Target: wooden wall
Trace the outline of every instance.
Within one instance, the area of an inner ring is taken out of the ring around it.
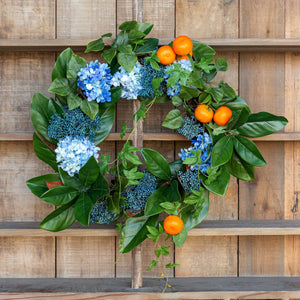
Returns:
[[[289,122],[284,131],[287,141],[270,141],[262,139],[256,142],[268,164],[261,168],[256,168],[255,181],[248,183],[232,179],[226,197],[211,196],[208,220],[299,220],[298,203],[300,191],[300,139],[293,140],[288,133],[300,132],[300,46],[298,51],[278,52],[275,48],[268,51],[218,51],[217,56],[227,58],[229,70],[218,77],[230,83],[248,103],[253,112],[264,110],[287,117]],[[33,130],[30,120],[30,103],[33,93],[37,91],[48,94],[47,90],[51,82],[51,71],[58,53],[54,51],[4,51],[0,50],[0,222],[14,222],[41,221],[53,208],[32,195],[25,185],[26,179],[47,173],[50,169],[35,156],[31,142],[27,137]],[[168,41],[179,35],[187,35],[193,39],[237,39],[241,38],[260,39],[300,39],[300,0],[143,0],[143,21],[155,23],[151,35]],[[114,236],[12,237],[0,237],[0,278],[37,277],[61,278],[96,277],[129,277],[131,268],[131,254],[119,256],[117,248],[118,238]],[[174,250],[166,262],[173,261],[181,265],[168,273],[172,277],[223,276],[229,277],[259,275],[266,276],[300,276],[300,236],[190,236],[181,248]],[[46,40],[96,39],[102,34],[110,32],[115,36],[118,31],[117,27],[124,21],[132,19],[132,0],[0,0],[0,38],[7,41],[29,39],[34,43]],[[154,107],[149,113],[144,124],[144,132],[149,133],[160,133],[169,132],[160,125],[170,108],[171,104],[161,104]],[[176,158],[181,148],[189,146],[185,141],[144,141],[144,147],[150,147],[159,151],[169,160]],[[119,132],[123,121],[132,119],[132,102],[124,100],[118,104],[114,132]],[[100,146],[103,153],[110,153],[112,159],[121,145],[119,141],[105,141]],[[153,257],[153,243],[147,240],[143,245],[145,270]],[[144,273],[144,277],[157,277],[161,271],[155,269]],[[77,51],[80,55],[94,60],[95,55],[87,55]]]

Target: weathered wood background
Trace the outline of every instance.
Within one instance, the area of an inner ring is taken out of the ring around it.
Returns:
[[[25,182],[29,178],[47,173],[51,170],[35,156],[31,142],[21,138],[34,131],[30,121],[30,101],[35,90],[49,95],[47,90],[51,82],[51,73],[58,51],[0,51],[0,146],[0,222],[40,221],[54,208],[42,202],[27,189]],[[263,38],[300,39],[300,0],[143,0],[143,21],[155,23],[151,36],[170,40],[179,35],[186,35],[198,41],[205,38],[214,39]],[[61,278],[90,277],[129,277],[131,272],[131,255],[118,255],[118,238],[114,236],[100,237],[0,237],[0,278],[38,277]],[[166,262],[173,261],[181,265],[175,269],[168,272],[171,277],[224,276],[300,276],[300,236],[205,236],[190,236],[181,248],[173,250]],[[102,34],[110,32],[115,36],[121,23],[132,19],[132,0],[0,0],[0,38],[10,40],[14,39],[49,40],[60,40],[97,38]],[[268,164],[264,167],[255,169],[256,181],[248,183],[232,179],[227,195],[223,198],[211,196],[208,220],[299,220],[298,201],[300,190],[300,141],[256,141]],[[300,47],[298,52],[277,52],[276,50],[251,52],[226,51],[217,53],[217,57],[226,57],[230,70],[219,76],[237,90],[240,96],[248,102],[253,112],[266,111],[287,117],[289,121],[284,133],[300,132]],[[169,132],[160,125],[172,105],[160,103],[150,111],[144,123],[144,132],[149,133]],[[159,151],[169,160],[177,159],[177,153],[188,143],[177,141],[144,141],[144,147],[150,147]],[[132,102],[123,100],[118,104],[114,132],[120,132],[121,125],[125,120],[132,121]],[[121,146],[121,141],[106,141],[100,145],[102,153],[110,153],[112,160]],[[145,270],[154,257],[152,241],[146,241],[143,245]],[[154,268],[151,272],[144,271],[144,277],[157,277],[161,271]],[[97,55],[87,55],[81,52],[76,53],[90,59],[95,59]]]

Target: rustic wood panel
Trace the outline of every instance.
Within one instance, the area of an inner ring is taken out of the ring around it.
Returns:
[[[50,53],[38,53],[30,52],[12,53],[2,53],[0,57],[0,132],[4,133],[11,132],[33,132],[33,127],[30,120],[30,104],[33,94],[37,91],[49,95],[47,91],[51,83],[51,76],[52,70],[55,60],[54,55]]]
[[[98,38],[103,34],[111,32],[115,37],[116,29],[116,0],[57,0],[57,39],[76,38]]]
[[[123,22],[127,21],[131,21],[133,19],[132,8],[132,0],[117,0],[116,8],[117,10],[117,29]]]
[[[9,0],[11,1],[1,0],[0,3],[1,10],[0,11],[0,39],[51,39],[55,38],[55,1],[43,0],[29,0],[25,1],[21,0]]]
[[[44,277],[55,277],[55,248],[54,237],[37,237],[33,238],[19,237],[0,237],[0,263],[1,267],[0,278],[14,278],[27,277],[31,278]]]
[[[187,0],[176,1],[176,36],[182,35],[186,35],[194,39],[209,38],[238,38],[238,0],[218,0],[214,1],[204,0],[193,1]]]
[[[287,0],[289,1],[285,1],[285,37],[288,38],[296,38],[300,37],[300,26],[299,21],[300,1],[298,0]]]

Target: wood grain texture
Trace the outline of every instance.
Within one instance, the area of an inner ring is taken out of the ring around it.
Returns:
[[[19,237],[0,237],[0,263],[1,267],[0,278],[18,278],[27,277],[31,278],[46,277],[55,277],[55,248],[54,237],[37,237],[33,238]]]
[[[1,0],[0,3],[0,39],[51,39],[55,38],[55,1],[41,0],[29,0],[25,1],[21,0],[9,0],[11,1]]]
[[[299,38],[300,36],[299,12],[300,10],[300,1],[298,0],[287,0],[289,1],[285,1],[285,37],[288,38]]]
[[[210,38],[238,38],[238,0],[215,0],[217,1],[203,0],[194,1],[186,0],[180,0],[176,2],[176,36],[186,35],[193,39]]]
[[[127,21],[131,21],[133,18],[133,1],[131,0],[117,0],[116,8],[117,18],[117,29],[123,22]]]
[[[116,0],[57,0],[57,39],[82,38],[98,38],[103,34],[111,32],[115,37],[116,31]]]
[[[262,1],[258,0],[240,0],[240,38],[285,38],[284,26],[285,22],[284,7],[285,0],[266,0]]]
[[[48,53],[36,53],[32,52],[18,53],[2,53],[0,57],[0,132],[2,133],[33,132],[33,127],[30,120],[30,104],[33,94],[37,91],[45,94],[49,96],[50,95],[47,91],[50,85],[52,68],[55,61],[54,54]]]

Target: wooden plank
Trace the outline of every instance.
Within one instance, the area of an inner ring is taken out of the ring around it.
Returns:
[[[111,32],[115,37],[116,23],[116,0],[102,0],[98,1],[92,0],[57,0],[57,39],[79,39],[98,38],[103,34]]]
[[[300,1],[298,0],[288,0],[290,1],[285,1],[285,37],[288,38],[295,38],[300,37],[299,15],[300,7]]]
[[[245,38],[284,38],[285,35],[284,30],[285,17],[284,14],[284,0],[266,0],[262,1],[258,0],[240,0],[240,37]]]
[[[32,238],[24,237],[0,237],[0,261],[1,269],[0,278],[7,278],[11,277],[18,278],[28,277],[32,278],[45,277],[55,277],[55,267],[54,263],[55,259],[55,248],[54,237],[36,237]]]
[[[1,0],[0,3],[1,10],[0,11],[0,39],[51,39],[55,38],[55,1],[42,0],[38,1],[32,0],[27,0],[26,3],[22,0],[9,0],[11,1]]]
[[[176,2],[176,36],[182,35],[186,35],[193,39],[212,38],[238,38],[238,0],[229,1],[217,0],[218,1],[200,0],[196,1],[184,0],[180,0]],[[193,20],[200,20],[194,23]]]

